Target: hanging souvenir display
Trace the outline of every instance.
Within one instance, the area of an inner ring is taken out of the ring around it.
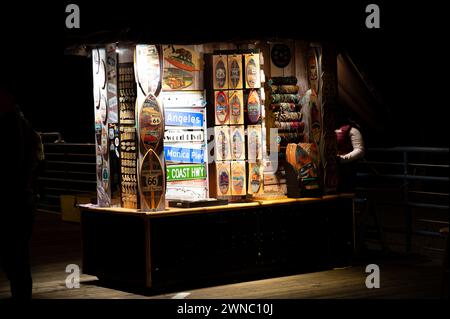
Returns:
[[[287,77],[274,77],[268,80],[267,87],[270,96],[269,98],[268,109],[270,113],[268,126],[278,129],[277,143],[279,152],[284,153],[286,145],[289,143],[301,142],[303,138],[303,133],[305,125],[303,121],[303,117],[301,111],[300,99],[298,95],[299,86],[297,86],[297,78],[292,75]],[[275,171],[268,169],[264,171],[264,189],[265,193],[286,194],[288,189],[287,180],[284,176],[286,173],[285,169],[284,156],[279,156],[279,164]]]
[[[134,46],[120,46],[118,57],[118,76],[119,110],[119,134],[121,175],[120,179],[121,183],[121,197],[122,207],[135,209],[139,208],[140,204],[138,193],[138,160],[139,148],[136,127],[136,97],[137,95],[134,66]]]
[[[234,176],[232,167],[229,175],[222,171],[222,181],[229,180],[230,189],[228,193],[224,191],[220,193],[220,187],[217,188],[217,193],[223,197],[225,193],[234,197],[230,200],[239,200],[238,196],[245,196],[247,187],[245,162],[247,154],[246,149],[252,152],[253,160],[262,159],[263,150],[262,139],[262,122],[264,115],[264,92],[260,89],[262,80],[260,65],[262,61],[259,51],[254,53],[231,51],[227,54],[223,51],[219,51],[208,60],[211,77],[211,86],[213,90],[210,96],[214,97],[215,115],[214,125],[216,124],[214,137],[215,157],[216,161],[233,160],[231,167],[235,166]],[[247,125],[255,125],[259,123],[258,127],[250,128],[252,143],[249,149],[249,138],[246,132]],[[224,68],[226,72],[228,84],[223,86],[222,75]],[[236,185],[233,187],[233,177]],[[247,149],[245,144],[247,141]]]
[[[117,44],[113,43],[106,45],[106,57],[107,61],[106,65],[107,79],[107,99],[108,103],[107,116],[109,123],[118,123],[118,102],[117,79],[117,52],[116,54]]]
[[[111,202],[110,177],[109,154],[108,123],[108,103],[107,98],[108,94],[106,85],[107,81],[106,76],[106,52],[105,48],[96,48],[92,50],[92,62],[93,78],[94,108],[96,152],[97,200],[97,204],[101,207],[105,207],[110,206]]]

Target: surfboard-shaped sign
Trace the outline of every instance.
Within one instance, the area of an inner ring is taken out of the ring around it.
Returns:
[[[230,123],[229,122],[229,108],[228,97],[225,91],[216,91],[215,94],[215,116],[216,122],[215,120],[216,125],[221,125]]]
[[[259,194],[263,193],[263,166],[258,163],[250,163],[249,166],[249,171],[248,190],[248,194]]]
[[[309,83],[312,90],[315,94],[318,94],[319,86],[319,62],[316,50],[313,48],[311,48],[308,53],[307,61],[308,77]]]
[[[243,97],[243,91],[241,90],[237,90],[233,91],[229,91],[229,98],[230,120],[230,124],[233,125],[240,124],[244,124],[244,109],[243,104],[244,106]]]
[[[248,152],[248,157],[249,163],[253,163],[257,160],[262,158],[262,141],[261,137],[262,135],[261,130],[261,126],[257,125],[253,125],[255,126],[248,126],[247,129],[247,134],[248,138],[247,139],[248,144],[247,146]]]
[[[232,188],[232,195],[235,196],[241,196],[246,194],[246,174],[245,163],[246,162],[242,161],[231,162]]]
[[[225,126],[216,126],[214,129],[214,136],[215,142],[214,147],[215,147],[214,151],[216,160],[220,161],[225,160],[229,160],[231,159],[230,152],[230,144],[229,131],[229,127]]]
[[[242,55],[229,55],[228,58],[228,71],[229,85],[229,89],[242,89],[242,76],[243,78],[242,69]]]
[[[151,93],[149,93],[146,98],[139,112],[139,131],[141,143],[144,153],[150,149],[157,150],[163,138],[164,128],[164,123],[162,110],[155,96]]]
[[[214,55],[213,58],[213,80],[214,88],[215,90],[219,90],[228,89],[228,81],[227,77],[228,73],[227,68],[227,57],[225,54],[224,56],[220,55]]]
[[[164,175],[162,164],[157,155],[152,149],[149,149],[144,156],[141,166],[140,175],[140,189],[145,206],[144,209],[152,209],[150,210],[158,209],[163,201],[164,197],[165,190]]]
[[[217,195],[220,196],[227,196],[231,195],[231,169],[230,162],[217,162],[216,164],[217,186]]]
[[[246,84],[246,88],[261,88],[260,73],[259,58],[259,54],[246,54],[245,57],[245,66]]]
[[[160,51],[158,47],[154,45],[137,45],[135,53],[136,75],[137,85],[142,92],[146,97],[150,92],[156,96],[158,96],[161,89],[161,68],[161,57]]]
[[[238,126],[233,126],[230,128],[231,140],[231,147],[232,159],[235,160],[244,160],[245,158],[245,134],[244,127],[245,126],[242,125]]]
[[[256,124],[260,123],[261,119],[261,102],[258,90],[251,90],[248,96],[247,101],[247,117],[249,124]]]

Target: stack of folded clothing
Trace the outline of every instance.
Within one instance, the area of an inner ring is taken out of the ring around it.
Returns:
[[[278,129],[278,135],[277,139],[278,145],[278,160],[277,165],[271,162],[267,162],[264,172],[264,186],[265,194],[270,193],[279,195],[288,193],[286,168],[291,168],[286,162],[286,157],[285,148],[290,143],[300,143],[303,139],[304,124],[302,121],[300,98],[298,94],[299,88],[297,84],[297,77],[273,77],[266,82],[267,118],[268,118],[267,127]],[[276,137],[270,136],[270,140]]]
[[[302,121],[300,98],[298,94],[299,88],[297,85],[297,78],[293,76],[289,77],[273,77],[268,82],[269,99],[270,103],[269,109],[272,113],[273,122],[271,127],[278,129],[278,137],[279,145],[282,149],[289,143],[297,143],[302,141],[303,136],[304,124]]]

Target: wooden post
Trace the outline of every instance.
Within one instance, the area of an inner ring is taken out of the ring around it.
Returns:
[[[319,98],[322,110],[322,119],[323,123],[322,134],[322,142],[320,148],[320,156],[322,160],[324,193],[328,194],[336,192],[337,186],[337,163],[336,159],[337,151],[337,143],[335,133],[334,113],[337,106],[337,56],[334,44],[328,43],[322,44],[321,67],[321,82],[319,94]]]

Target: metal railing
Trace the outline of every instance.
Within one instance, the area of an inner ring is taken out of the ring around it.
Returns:
[[[404,232],[405,248],[406,252],[411,252],[414,235],[438,237],[442,237],[441,233],[437,230],[420,229],[419,224],[432,225],[438,227],[448,226],[449,221],[448,188],[449,179],[448,174],[448,159],[449,149],[432,147],[396,147],[392,148],[375,148],[369,149],[366,155],[366,159],[359,164],[357,176],[358,180],[358,186],[356,190],[360,198],[370,199],[370,205],[375,205],[371,209],[376,209],[380,207],[401,207],[404,211],[404,225],[399,232]],[[414,213],[421,209],[422,218],[413,218]]]
[[[40,133],[43,141],[45,157],[45,166],[38,179],[39,191],[38,210],[54,212],[61,212],[60,199],[61,194],[62,195],[95,194],[96,187],[95,150],[95,144],[87,143],[65,143],[61,134],[56,131],[51,133]]]

